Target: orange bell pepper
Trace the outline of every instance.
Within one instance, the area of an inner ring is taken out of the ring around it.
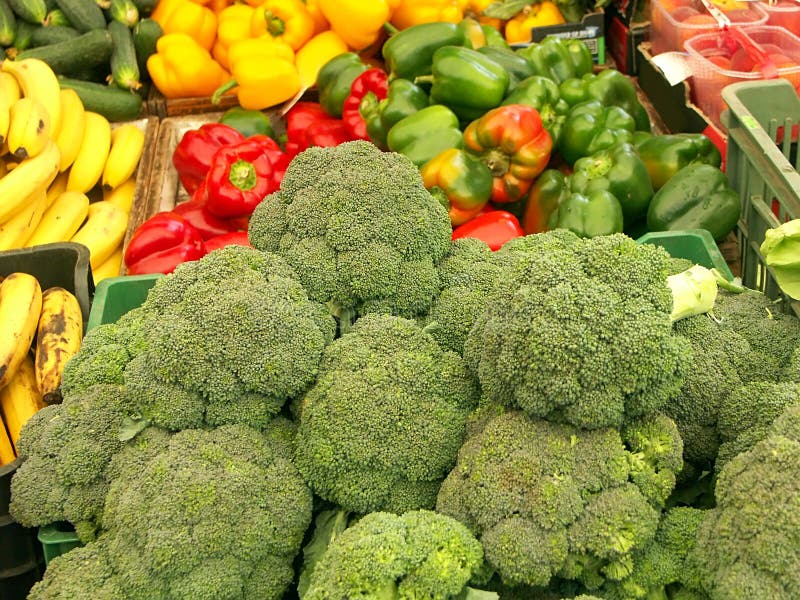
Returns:
[[[212,96],[212,103],[218,103],[222,95],[235,87],[240,106],[249,110],[259,110],[274,106],[294,97],[301,89],[300,75],[294,62],[295,54],[289,45],[268,35],[237,41],[228,49],[228,57],[233,78],[218,88]]]
[[[314,35],[318,34],[331,28],[330,25],[321,10],[319,4],[319,0],[304,0],[305,5],[313,19],[315,24]]]
[[[484,16],[483,11],[496,0],[469,0],[467,8],[465,10],[465,15],[467,15],[476,18],[481,24],[488,25],[502,32],[504,21],[501,19],[492,17]]]
[[[228,51],[231,45],[237,41],[250,38],[251,20],[256,9],[246,4],[233,4],[220,12],[218,16],[217,38],[212,50],[212,55],[224,68],[229,68]]]
[[[302,87],[306,89],[314,86],[320,69],[331,59],[348,51],[347,45],[338,34],[329,30],[316,35],[310,40],[296,53],[295,64],[299,73]]]
[[[193,37],[184,33],[172,33],[163,35],[156,43],[156,53],[147,59],[147,70],[159,91],[167,98],[175,98],[201,96],[209,96],[223,83],[228,79],[229,75]]]
[[[549,0],[545,0],[537,4],[528,5],[518,14],[506,22],[505,29],[505,39],[509,44],[530,42],[532,38],[531,29],[535,27],[540,27],[565,23],[566,21],[561,12],[554,2]]]
[[[176,33],[186,33],[195,39],[199,45],[207,50],[211,49],[216,37],[217,29],[217,16],[212,10],[189,0],[181,0],[174,2],[167,0],[169,5],[162,14],[158,15],[160,20],[156,19],[161,26],[165,34]],[[153,15],[157,14],[156,10]]]
[[[210,1],[206,4],[215,14],[219,15],[221,11],[228,7],[232,5],[233,0],[208,0]]]
[[[315,24],[311,15],[302,0],[267,0],[256,8],[251,17],[251,36],[256,37],[267,34],[288,44],[293,50],[297,50],[313,36]]]
[[[318,0],[320,9],[330,24],[332,29],[345,41],[350,49],[358,51],[367,48],[378,40],[383,30],[384,23],[389,21],[393,11],[399,4],[399,0]]]
[[[403,0],[392,14],[391,23],[400,30],[419,24],[433,22],[447,22],[458,23],[464,18],[464,10],[468,5],[468,0]]]

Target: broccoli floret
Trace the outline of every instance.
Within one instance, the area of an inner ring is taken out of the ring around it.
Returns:
[[[133,465],[123,453],[115,457],[116,476],[108,493],[102,523],[107,530],[100,539],[107,544],[113,567],[131,600],[148,598],[213,600],[228,599],[280,599],[293,578],[292,563],[311,519],[312,495],[288,457],[289,449],[280,441],[283,435],[271,436],[241,425],[229,425],[210,430],[185,430],[171,435],[163,448],[151,450],[147,460],[138,460]]]
[[[325,303],[330,302],[345,324],[349,325],[348,313],[383,312],[413,318],[426,312],[440,287],[435,264],[449,250],[451,227],[447,211],[423,186],[418,169],[403,155],[378,150],[374,145],[361,141],[355,141],[328,148],[312,147],[295,157],[286,172],[279,191],[266,197],[251,216],[248,231],[250,242],[257,249],[276,253],[284,257],[297,273],[312,299]]]
[[[467,416],[478,400],[477,386],[459,355],[444,351],[414,321],[386,315],[366,315],[357,320],[352,330],[327,347],[317,381],[301,402],[297,444],[296,463],[316,494],[353,512],[363,513],[381,510],[395,512],[433,507],[439,485],[454,464],[457,451],[463,441]]]
[[[384,512],[376,512],[367,515],[337,536],[317,564],[311,576],[309,588],[302,600],[320,600],[334,598],[378,598],[388,600],[404,598],[427,598],[433,600],[448,600],[462,593],[471,577],[482,566],[483,556],[481,545],[464,525],[449,517],[425,510],[408,512],[400,516]]]
[[[116,324],[111,323],[98,326],[86,333],[79,351],[66,364],[63,371],[60,387],[62,397],[68,397],[96,384],[122,384],[124,368],[132,357],[123,341],[118,335],[118,328]]]
[[[41,410],[23,427],[19,444],[20,454],[25,459],[12,479],[10,512],[17,521],[26,526],[40,526],[59,521],[69,521],[74,525],[80,537],[85,541],[93,538],[109,484],[105,472],[113,456],[122,449],[124,443],[119,437],[125,421],[136,413],[122,386],[96,385],[70,395],[59,405],[52,405]]]
[[[785,367],[784,371],[781,377],[781,381],[788,381],[798,383],[800,383],[800,346],[798,346],[792,354],[788,363]]]
[[[715,467],[718,471],[735,456],[747,450],[766,437],[774,421],[788,406],[800,404],[800,384],[791,383],[751,382],[733,391],[725,398],[720,407],[718,429],[722,440]]]
[[[528,417],[518,410],[483,419],[483,428],[471,435],[460,449],[456,466],[441,485],[436,510],[462,521],[481,539],[488,564],[498,572],[505,586],[547,586],[556,577],[579,581],[591,590],[599,587],[607,578],[619,579],[626,575],[631,553],[653,539],[666,490],[653,483],[672,480],[681,463],[681,444],[674,425],[662,416],[630,425],[624,436],[615,428],[587,430]]]
[[[652,245],[641,245],[621,234],[582,240],[573,235],[551,232],[530,236],[501,250],[506,275],[468,335],[464,348],[464,359],[477,374],[484,394],[493,401],[520,408],[531,415],[587,428],[620,426],[625,419],[655,412],[679,392],[688,360],[688,342],[674,335],[670,318],[671,293],[666,283],[667,252]]]
[[[768,436],[750,449],[727,462],[719,474],[716,487],[717,507],[707,512],[698,530],[697,543],[689,559],[690,588],[705,590],[712,600],[750,600],[754,598],[768,598],[772,600],[788,600],[800,597],[800,544],[800,480],[797,476],[797,466],[800,462],[800,405],[791,405],[775,422]]]

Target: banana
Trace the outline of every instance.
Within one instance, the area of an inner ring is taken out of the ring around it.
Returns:
[[[37,99],[44,105],[50,117],[50,126],[52,131],[56,132],[60,130],[61,119],[60,96],[60,86],[56,75],[47,63],[39,59],[33,58],[27,58],[19,61],[6,60],[0,65],[0,69],[4,72],[12,74],[17,80],[23,96]]]
[[[65,363],[78,351],[81,344],[83,329],[82,312],[78,301],[74,294],[61,287],[50,287],[43,292],[41,313],[38,323],[35,350],[35,373],[37,387],[46,404],[59,403],[61,399],[59,388]]]
[[[26,248],[42,244],[67,241],[77,232],[87,217],[89,206],[89,199],[85,194],[78,192],[64,192],[47,208],[40,222],[25,244]]]
[[[16,446],[21,429],[29,419],[45,405],[36,384],[33,360],[26,354],[18,369],[7,385],[0,390],[0,410],[7,427],[12,442]]]
[[[0,418],[0,467],[1,467],[15,461],[16,455],[11,439],[3,422]]]
[[[12,102],[10,97],[7,96],[0,90],[0,144],[3,144],[6,140],[10,126],[11,118],[10,113],[11,107],[15,101]]]
[[[0,71],[0,96],[6,97],[9,101],[9,104],[12,104],[22,96],[22,92],[16,79],[12,74]]]
[[[102,174],[109,154],[111,142],[111,131],[108,119],[97,113],[86,110],[85,115],[86,123],[79,151],[70,169],[67,187],[67,191],[76,191],[87,193],[98,181]]]
[[[40,154],[50,140],[51,126],[49,114],[45,106],[38,99],[31,97],[23,97],[15,102],[11,107],[10,114],[10,123],[8,131],[8,138],[9,150],[14,156],[20,159],[32,158]]]
[[[0,225],[0,251],[23,248],[28,240],[36,229],[42,219],[47,207],[46,187],[42,186],[32,193],[29,198],[27,206],[12,218]]]
[[[145,136],[143,131],[131,123],[118,126],[111,132],[111,148],[104,169],[102,177],[102,185],[104,189],[113,189],[132,177],[139,163],[144,146]]]
[[[48,207],[52,205],[59,196],[66,191],[66,187],[68,179],[68,173],[64,172],[58,174],[49,187],[47,191]]]
[[[36,330],[42,305],[42,291],[38,281],[34,276],[23,272],[8,274],[0,284],[0,390],[4,387],[11,379],[29,353]]]
[[[111,256],[95,269],[92,269],[93,278],[95,285],[106,278],[119,276],[123,259],[123,247],[121,243]]]
[[[103,200],[113,203],[122,209],[129,213],[133,205],[136,189],[136,181],[135,177],[131,177],[124,182],[113,189],[103,191]]]
[[[51,141],[46,145],[44,150],[36,156],[22,161],[0,180],[0,224],[4,224],[23,209],[32,193],[40,188],[49,186],[57,175],[60,153],[55,143]]]
[[[79,152],[83,138],[86,121],[84,105],[74,89],[65,88],[60,90],[61,122],[61,127],[54,139],[61,152],[61,159],[58,171],[63,172],[73,164]]]
[[[90,249],[90,264],[93,269],[97,268],[111,256],[123,240],[127,229],[128,213],[108,201],[101,201],[90,204],[88,220],[69,241],[83,244]]]

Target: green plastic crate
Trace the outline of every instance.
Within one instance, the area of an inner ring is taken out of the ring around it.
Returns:
[[[96,289],[86,329],[88,331],[101,324],[112,323],[131,310],[140,306],[145,300],[150,289],[160,277],[164,276],[160,274],[149,274],[145,275],[125,276],[106,278],[99,282]]]
[[[38,533],[38,539],[42,546],[46,566],[54,558],[75,548],[83,545],[72,527],[69,523],[56,523],[40,527]]]
[[[733,275],[710,232],[704,229],[694,229],[692,230],[678,230],[658,232],[650,232],[637,239],[637,243],[648,243],[662,247],[673,257],[686,259],[710,269],[715,267],[729,280],[733,280]]]
[[[786,309],[800,316],[800,304],[782,293],[759,250],[767,230],[789,220],[800,218],[800,153],[798,149],[798,125],[800,121],[800,99],[791,84],[783,78],[733,84],[723,89],[722,96],[728,106],[721,119],[728,131],[727,172],[732,187],[738,192],[741,202],[741,215],[737,230],[741,258],[743,283],[748,287],[761,290],[771,298],[784,297]]]

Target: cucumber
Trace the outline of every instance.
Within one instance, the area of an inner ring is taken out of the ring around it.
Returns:
[[[25,58],[37,58],[47,63],[56,74],[69,75],[83,69],[90,69],[109,62],[113,48],[111,36],[107,30],[102,29],[87,32],[73,39],[26,50],[17,54],[17,60]]]
[[[104,30],[106,26],[106,21],[102,11],[94,0],[56,0],[58,6],[64,13],[68,19],[78,31],[83,33],[95,30]]]
[[[159,0],[133,0],[134,3],[139,11],[140,16],[145,16],[150,15],[156,6]]]
[[[13,45],[16,34],[16,18],[14,13],[6,0],[0,0],[0,46],[6,47]]]
[[[55,8],[48,12],[44,22],[44,27],[59,26],[68,27],[72,28],[72,24],[61,9]]]
[[[81,35],[78,31],[71,27],[57,26],[51,26],[47,27],[42,27],[34,29],[31,39],[31,47],[37,47],[51,45],[74,39]]]
[[[134,26],[139,20],[139,10],[132,0],[111,0],[109,11],[110,21],[117,21],[129,28]]]
[[[6,55],[10,58],[14,59],[18,53],[25,50],[30,47],[32,35],[37,26],[17,18],[14,45],[6,50]]]
[[[156,45],[159,38],[163,35],[163,31],[160,25],[155,21],[148,18],[140,20],[134,27],[132,31],[133,42],[134,46],[141,79],[149,78],[146,64],[148,59],[151,55],[156,53]]]
[[[47,8],[44,0],[7,0],[10,7],[17,17],[22,20],[32,24],[42,24],[47,14]]]
[[[110,60],[111,76],[112,83],[123,90],[136,91],[141,85],[140,81],[140,73],[137,61],[131,32],[126,25],[113,19],[108,25],[108,30],[111,36],[113,44],[113,49]]]
[[[60,77],[59,81],[62,88],[74,89],[82,101],[86,110],[96,112],[104,116],[110,121],[127,121],[137,119],[141,112],[143,102],[141,97],[134,93],[112,86]]]

